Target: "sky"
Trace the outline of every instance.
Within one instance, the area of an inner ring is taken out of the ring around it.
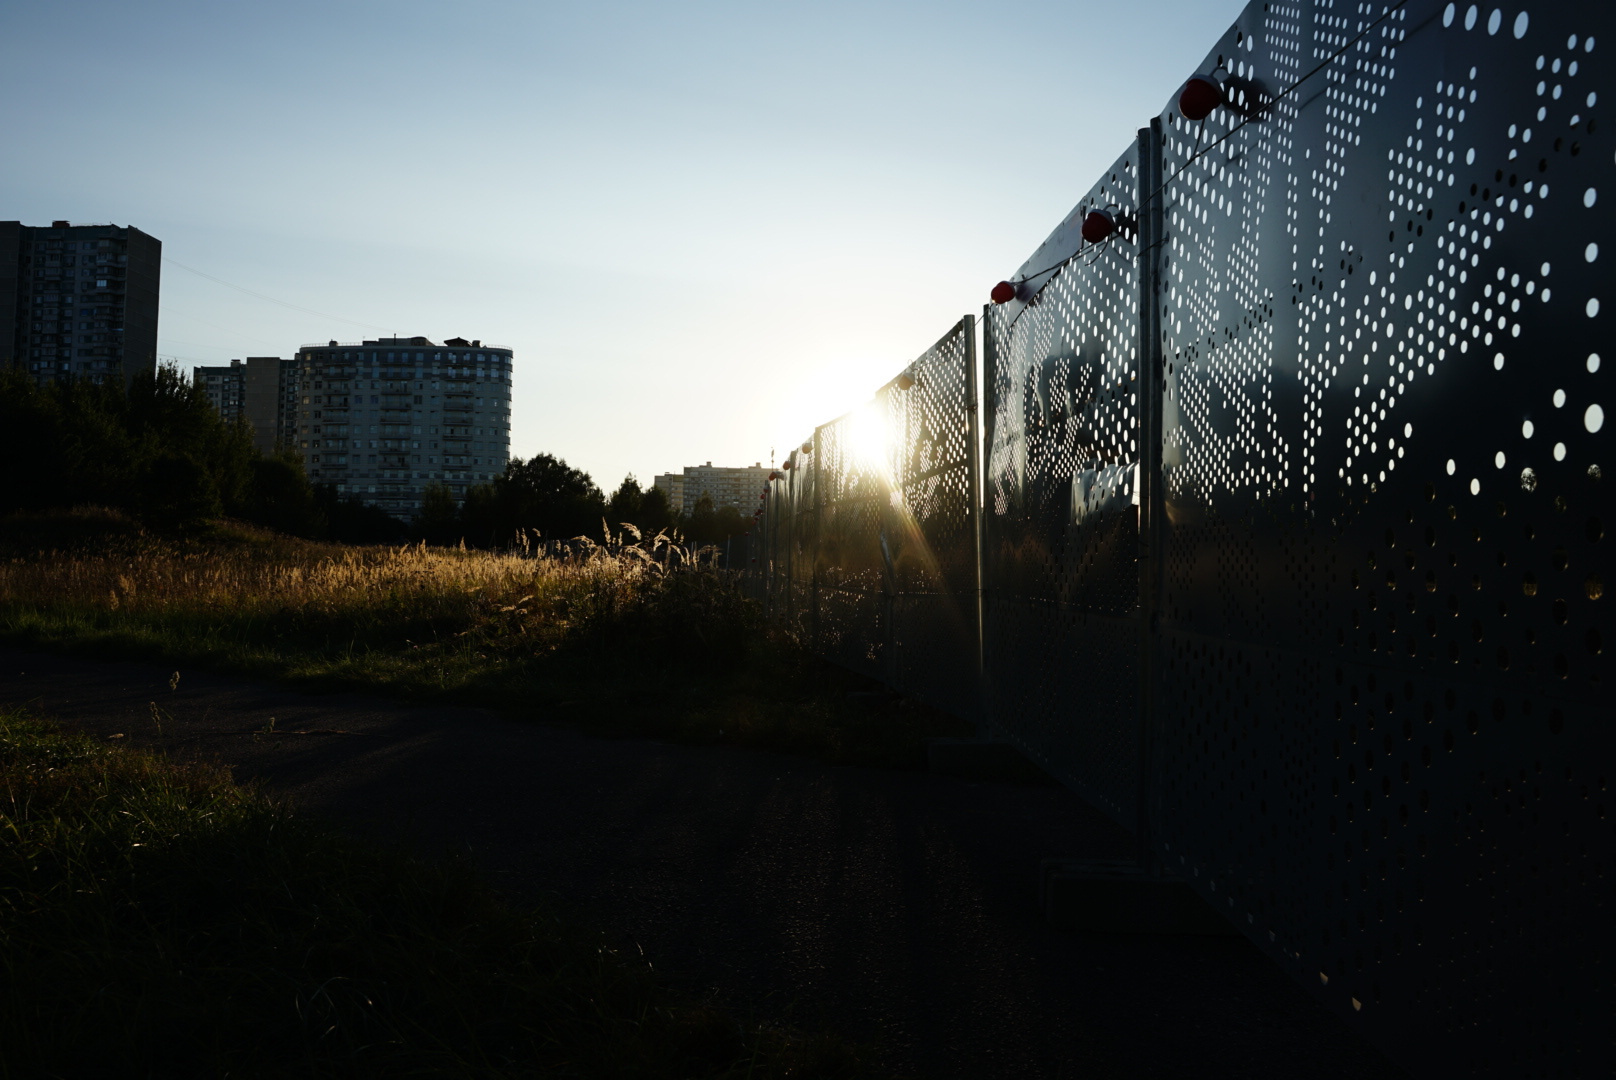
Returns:
[[[511,454],[551,453],[590,473],[603,488],[704,462],[737,466],[781,457],[816,426],[859,405],[1014,271],[1172,96],[1244,5],[1230,0],[1069,1],[1061,4],[621,2],[88,0],[0,5],[0,219],[132,224],[163,241],[159,355],[187,368],[252,355],[292,355],[301,344],[391,336],[470,337],[515,350]]]

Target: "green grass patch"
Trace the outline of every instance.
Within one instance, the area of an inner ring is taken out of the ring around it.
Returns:
[[[592,1077],[842,1077],[859,1073],[854,1053],[834,1040],[739,1023],[710,1006],[681,998],[583,934],[543,914],[509,906],[464,865],[430,862],[342,837],[232,783],[222,773],[67,735],[13,710],[0,713],[0,1077],[507,1077],[545,1075]]]

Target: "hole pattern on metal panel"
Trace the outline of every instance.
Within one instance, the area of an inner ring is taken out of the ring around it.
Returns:
[[[1597,47],[1611,17],[1573,8],[1364,3],[1253,3],[1206,62],[1274,92],[1346,47],[1317,77],[1244,128],[1227,112],[1198,124],[1164,113],[1167,222],[1164,262],[1164,485],[1168,499],[1162,651],[1163,843],[1170,860],[1268,949],[1388,1045],[1445,1073],[1605,1073],[1613,1062],[1583,1056],[1611,972],[1609,776],[1606,562],[1608,505],[1601,313],[1612,222],[1598,205],[1616,162],[1599,107],[1613,92]]]
[[[1132,150],[1118,161],[1027,264],[1032,273],[1079,251],[1081,222],[1089,208],[1106,207],[1126,226],[1101,245],[1083,250],[1057,272],[1028,279],[1024,301],[992,310],[985,333],[988,340],[987,541],[984,558],[987,598],[987,641],[994,723],[1035,758],[1119,818],[1130,822],[1136,807],[1138,626],[1138,327],[1137,156]]]
[[[973,409],[975,319],[965,319],[904,371],[878,398],[890,450],[891,493],[886,518],[893,579],[892,638],[896,684],[908,694],[959,714],[977,715],[976,523],[972,500],[970,413]]]

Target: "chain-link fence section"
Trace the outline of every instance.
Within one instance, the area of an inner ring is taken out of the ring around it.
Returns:
[[[945,710],[973,719],[979,712],[978,522],[974,464],[976,436],[975,320],[967,317],[877,393],[869,404],[821,427],[790,455],[765,511],[765,530],[772,555],[771,580],[792,582],[789,596],[780,598],[778,585],[770,592],[779,613],[824,655]]]

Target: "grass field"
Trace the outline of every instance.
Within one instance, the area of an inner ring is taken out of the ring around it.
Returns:
[[[911,767],[921,762],[925,737],[967,734],[964,725],[934,711],[868,694],[874,685],[806,654],[764,622],[735,574],[690,563],[665,545],[620,536],[587,552],[563,556],[414,547],[364,548],[317,544],[235,525],[182,539],[155,537],[112,512],[81,511],[0,522],[0,640],[17,645],[168,662],[278,679],[309,688],[356,689],[493,706],[512,714],[562,720],[602,732],[651,734],[765,746],[851,762]]]
[[[221,773],[66,735],[15,711],[0,712],[0,1077],[517,1077],[842,1077],[860,1073],[855,1054],[837,1041],[747,1024],[660,987],[647,970],[601,948],[599,937],[504,903],[466,866],[429,862],[345,839],[233,784]]]

